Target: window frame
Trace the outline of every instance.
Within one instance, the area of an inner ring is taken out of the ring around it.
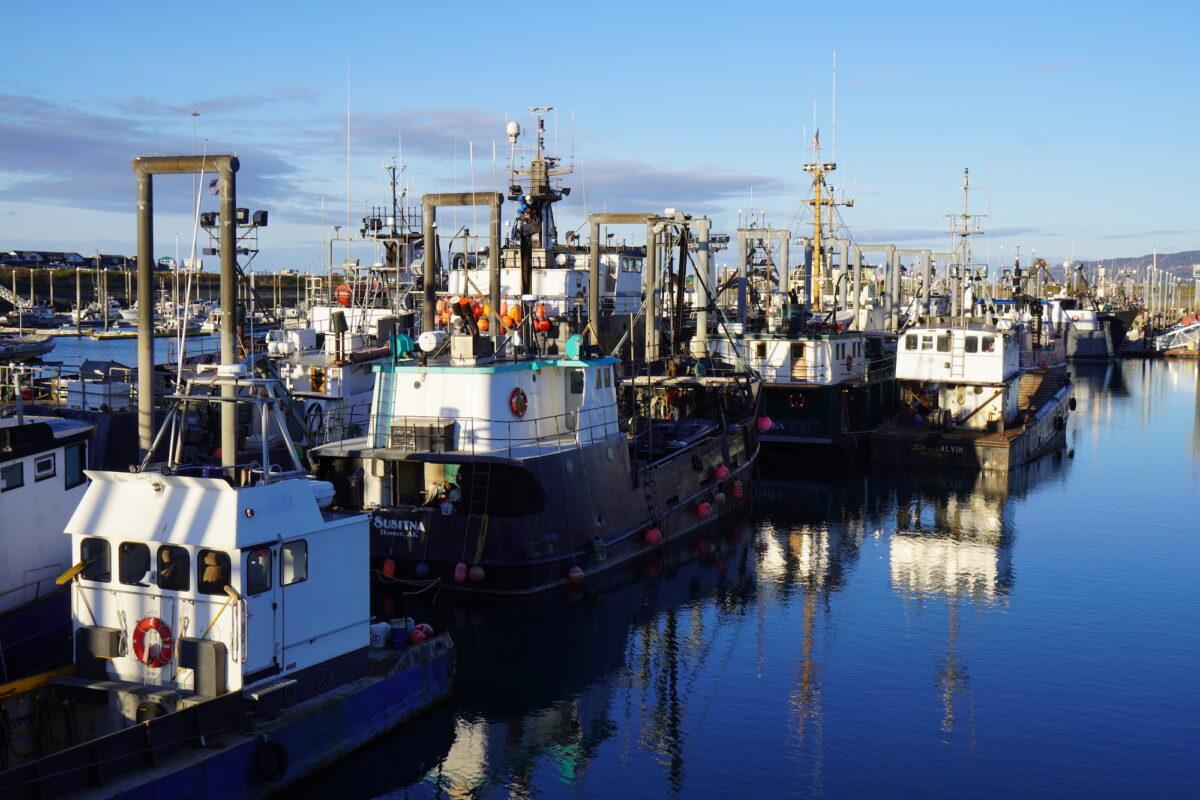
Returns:
[[[10,464],[0,467],[0,482],[3,482],[0,486],[0,493],[16,490],[25,486],[24,473],[24,460],[17,460]],[[19,480],[11,486],[5,476],[6,472],[15,469]]]
[[[914,351],[918,350],[919,342],[919,338],[917,334],[910,333],[905,335],[905,347],[906,351]]]
[[[86,442],[81,441],[67,445],[64,449],[64,490],[70,490],[86,483],[87,479],[85,473],[86,467],[87,447]],[[78,480],[72,483],[69,456],[70,452],[79,452]]]
[[[197,575],[197,593],[209,596],[225,596],[225,587],[232,587],[232,560],[228,552],[218,549],[206,548],[198,550],[196,563]],[[205,556],[210,553],[216,554],[218,558],[222,563],[218,565],[224,567],[225,580],[218,591],[212,591],[203,587],[211,585],[211,583],[203,580],[201,570],[205,569]]]
[[[974,335],[969,335],[965,337],[964,344],[964,352],[968,354],[973,354],[979,351],[979,337]]]
[[[246,549],[243,562],[245,577],[245,593],[247,597],[255,597],[271,591],[274,585],[272,570],[274,569],[272,549],[268,546]],[[262,572],[267,584],[261,587],[251,587],[250,582],[252,576],[251,569],[251,560],[259,553],[266,554],[266,561],[265,568]]]
[[[934,350],[934,338],[932,334],[923,334],[921,337],[921,352]]]
[[[50,453],[34,457],[34,481],[38,482],[52,478],[57,475],[57,455],[54,451]],[[49,471],[44,473],[40,469],[40,462],[45,462],[48,458],[50,462]]]
[[[992,336],[981,337],[981,352],[990,353],[995,352],[995,341],[996,337]]]
[[[573,395],[582,395],[585,393],[587,382],[584,368],[571,368],[568,378],[568,392]]]
[[[951,353],[953,348],[952,334],[948,333],[937,335],[935,343],[936,352],[941,353]]]
[[[143,542],[122,541],[118,547],[118,580],[123,585],[130,586],[147,587],[152,584],[142,582],[141,576],[134,580],[126,580],[125,573],[125,556],[137,549],[144,551],[147,565],[143,572],[143,576],[153,573],[153,563],[149,546]],[[125,550],[128,545],[131,550]]]
[[[300,539],[283,543],[280,548],[279,569],[279,585],[284,588],[306,582],[309,574],[308,565],[308,551],[306,539]],[[295,562],[293,557],[293,580],[286,580],[283,572],[285,563],[284,552],[292,550],[294,546],[301,546],[303,549],[303,576],[298,579],[294,577],[295,573]]]
[[[155,553],[156,565],[161,563],[161,554],[164,549],[182,555],[185,567],[181,570],[176,570],[176,575],[182,573],[184,586],[164,586],[162,573],[161,569],[157,570],[155,577],[158,588],[165,591],[191,592],[191,567],[190,552],[182,546],[169,544],[162,544]]]
[[[80,541],[79,558],[84,565],[79,577],[84,580],[100,583],[110,583],[112,579],[112,552],[111,543],[106,539],[99,537],[85,537]],[[84,552],[86,545],[94,542],[98,542],[104,545],[104,562],[105,571],[102,577],[93,577],[89,572],[89,564]]]

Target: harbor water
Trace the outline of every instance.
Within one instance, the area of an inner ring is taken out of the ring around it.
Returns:
[[[450,704],[306,782],[308,796],[328,796],[353,785],[356,794],[384,797],[727,797],[917,796],[1200,797],[1200,684],[1196,675],[1200,646],[1200,401],[1195,363],[1129,361],[1073,368],[1078,406],[1068,430],[1068,449],[1004,477],[866,470],[833,476],[767,468],[757,484],[755,515],[743,525],[689,542],[622,574],[615,582],[544,602],[457,606],[444,596],[435,605],[459,647],[455,695]],[[385,596],[380,614],[403,614],[423,599]]]

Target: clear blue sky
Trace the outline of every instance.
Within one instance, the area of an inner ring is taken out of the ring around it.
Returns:
[[[830,64],[838,54],[837,185],[858,200],[844,215],[857,239],[943,247],[946,213],[959,209],[962,167],[969,166],[977,184],[976,210],[992,212],[989,227],[992,261],[1018,244],[1054,259],[1109,257],[1198,248],[1200,14],[1191,3],[665,3],[204,3],[17,4],[7,9],[0,90],[0,246],[131,252],[134,231],[131,159],[136,154],[191,152],[193,108],[210,151],[236,151],[242,158],[241,204],[271,209],[273,223],[262,239],[264,267],[321,264],[321,197],[327,199],[327,225],[344,218],[347,61],[354,123],[353,214],[383,198],[382,162],[396,151],[397,130],[403,130],[409,175],[415,193],[469,188],[468,142],[475,142],[477,185],[490,188],[492,141],[504,152],[503,121],[537,103],[556,107],[559,151],[574,149],[581,168],[559,220],[574,227],[588,210],[655,210],[669,205],[710,215],[727,231],[753,199],[775,225],[794,224],[807,185],[802,170],[816,102],[823,146],[831,144]],[[188,218],[164,213],[155,232],[162,255],[192,234]],[[156,192],[164,211],[186,209],[190,179],[160,180]]]

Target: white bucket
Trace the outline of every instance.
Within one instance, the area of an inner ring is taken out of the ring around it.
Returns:
[[[385,622],[383,623],[375,623],[370,626],[370,646],[373,648],[383,648],[387,646],[390,635],[391,626]]]

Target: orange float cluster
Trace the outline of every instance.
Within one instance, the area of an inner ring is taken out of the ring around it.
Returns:
[[[439,299],[436,304],[434,323],[438,325],[448,325],[456,318],[468,313],[475,319],[479,332],[487,332],[490,328],[491,307],[488,303],[480,299],[455,296],[449,299]],[[522,323],[528,321],[534,331],[549,332],[553,327],[553,322],[548,318],[545,304],[539,302],[534,309],[532,319],[527,319],[521,304],[502,301],[500,309],[499,320],[502,334],[518,328]]]

